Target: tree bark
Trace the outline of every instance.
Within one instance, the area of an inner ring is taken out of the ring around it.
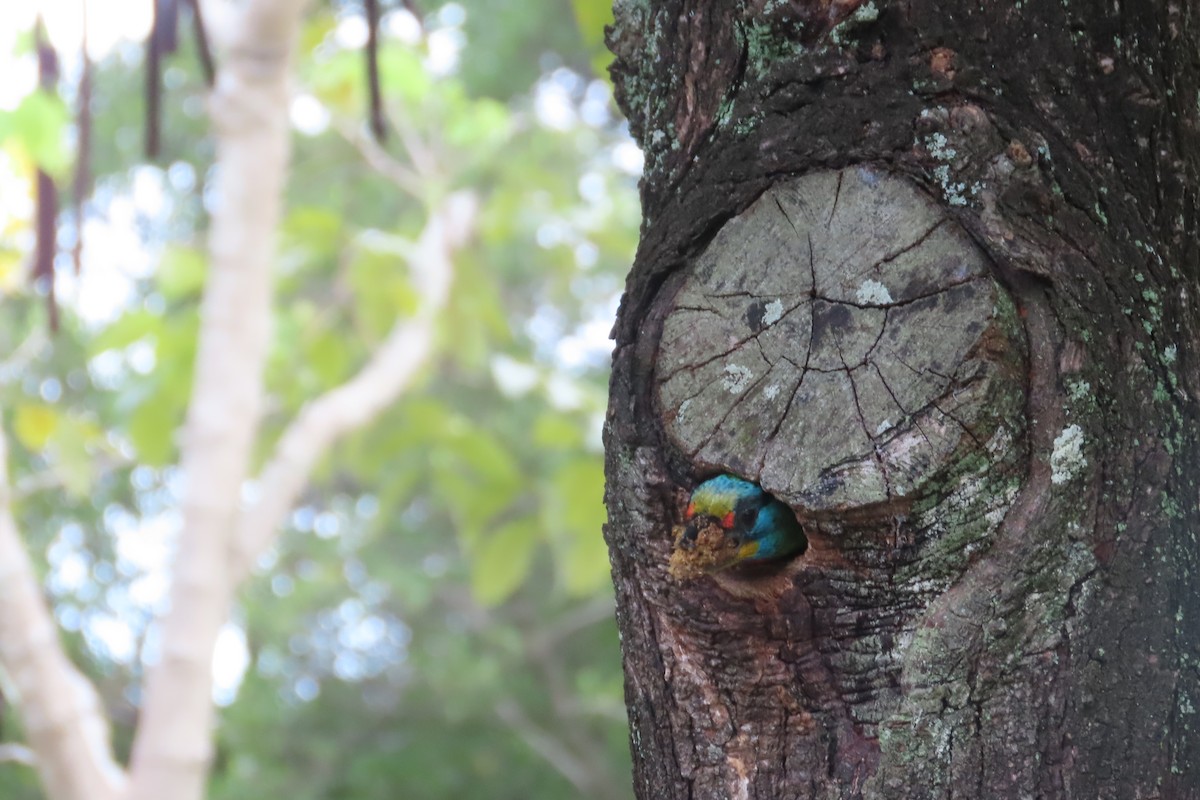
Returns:
[[[1193,726],[1200,705],[1197,438],[1197,196],[1200,180],[1200,9],[1194,3],[893,1],[623,2],[609,34],[617,96],[646,155],[642,238],[618,318],[606,443],[610,548],[624,651],[636,794],[641,798],[1200,798],[1200,755]],[[676,582],[666,568],[687,493],[701,480],[724,471],[754,480],[793,509],[811,541],[805,555],[775,564]]]

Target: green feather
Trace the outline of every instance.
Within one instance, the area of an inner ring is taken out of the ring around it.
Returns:
[[[739,555],[731,564],[743,561],[759,561],[802,553],[807,547],[807,537],[792,511],[752,482],[730,475],[721,475],[701,483],[692,493],[688,509],[689,521],[694,528],[703,518],[711,518],[724,528],[727,536],[740,544]]]

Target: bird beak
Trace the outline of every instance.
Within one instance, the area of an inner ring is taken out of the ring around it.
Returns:
[[[695,521],[691,521],[685,527],[683,533],[678,542],[678,546],[685,550],[690,550],[694,548],[698,537],[699,529]]]
[[[747,541],[740,546],[738,550],[737,561],[740,561],[751,558],[757,555],[759,548],[759,542],[755,541]]]

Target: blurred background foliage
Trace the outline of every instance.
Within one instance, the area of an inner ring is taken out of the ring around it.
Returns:
[[[262,558],[220,643],[215,665],[221,714],[212,798],[631,798],[620,658],[603,539],[601,430],[609,354],[607,332],[636,241],[638,153],[613,108],[602,41],[610,0],[575,0],[569,14],[559,0],[420,2],[420,20],[399,4],[384,7],[380,64],[390,132],[382,146],[366,138],[362,9],[355,2],[315,2],[304,28],[293,112],[294,160],[278,259],[276,313],[260,459],[305,401],[348,378],[415,299],[403,257],[440,198],[463,187],[478,193],[482,211],[471,243],[457,254],[452,299],[440,323],[437,349],[417,384],[374,424],[339,444],[320,467],[278,546]],[[162,160],[148,163],[142,153],[141,47],[126,40],[95,64],[93,189],[85,206],[83,272],[74,276],[70,255],[81,221],[63,213],[57,266],[65,316],[59,333],[48,332],[43,293],[24,285],[32,238],[32,176],[36,165],[65,178],[74,137],[69,110],[76,84],[67,53],[60,97],[32,91],[0,117],[0,397],[10,438],[16,511],[71,650],[103,691],[123,758],[136,720],[141,664],[155,657],[154,611],[163,603],[172,537],[178,527],[177,433],[188,398],[205,264],[205,210],[213,165],[200,73],[186,43],[166,67]],[[0,762],[0,798],[40,798],[30,767]],[[20,723],[10,706],[1,716],[0,741],[21,741]],[[32,59],[27,32],[17,37],[9,60]],[[398,165],[413,179],[400,188],[391,173]]]

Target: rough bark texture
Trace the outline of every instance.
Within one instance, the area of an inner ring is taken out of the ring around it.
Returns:
[[[618,2],[610,36],[618,98],[647,156],[642,239],[619,317],[607,441],[610,545],[624,648],[636,790],[641,798],[1200,798],[1195,712],[1200,705],[1197,442],[1197,192],[1200,187],[1200,8],[1192,2],[981,2],[824,0],[739,2]],[[813,546],[792,562],[685,582],[670,580],[665,569],[682,500],[698,481],[722,471],[749,477],[792,506]]]

